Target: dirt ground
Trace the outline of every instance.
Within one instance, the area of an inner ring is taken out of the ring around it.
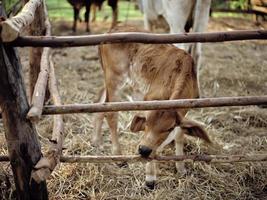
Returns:
[[[144,186],[144,164],[140,163],[129,164],[129,168],[119,168],[114,164],[61,164],[53,173],[51,178],[47,181],[50,199],[152,199],[166,199],[170,200],[183,199],[267,199],[267,162],[260,163],[215,164],[195,163],[186,164],[188,174],[182,177],[175,173],[175,165],[170,163],[160,164],[157,188],[153,191],[148,191]],[[204,44],[202,66],[200,74],[201,89],[205,97],[239,96],[254,95],[267,95],[267,41],[242,41],[235,42]],[[204,123],[214,146],[207,146],[202,142],[193,138],[187,138],[185,149],[186,154],[200,153],[211,154],[258,154],[267,152],[267,110],[254,106],[248,107],[236,107],[195,109],[190,111],[190,117]],[[103,85],[103,78],[100,64],[97,58],[97,47],[81,47],[77,48],[53,49],[54,58],[60,93],[65,104],[72,103],[89,103],[94,101],[98,92]],[[111,155],[111,145],[106,123],[103,128],[105,144],[103,150],[98,150],[91,145],[93,114],[73,114],[64,116],[65,130],[64,155]],[[121,112],[119,121],[120,141],[124,154],[136,154],[136,148],[140,139],[140,135],[131,133],[128,127],[132,114],[128,112]],[[267,22],[259,27],[255,25],[249,19],[229,18],[217,18],[210,20],[208,31],[216,31],[267,28]],[[10,199],[14,197],[14,187],[10,187],[12,180],[9,164],[0,164],[0,197]],[[44,150],[52,131],[52,117],[46,116],[38,123],[37,127]],[[71,24],[67,22],[58,22],[53,24],[54,35],[71,35]],[[98,22],[92,25],[93,34],[104,32],[110,27],[108,23]],[[0,155],[7,154],[2,123],[0,123]],[[27,47],[20,50],[25,74],[27,77]],[[142,21],[131,21],[127,23],[142,26]],[[81,24],[77,34],[83,34],[84,28]],[[172,148],[167,148],[165,154],[173,154]]]

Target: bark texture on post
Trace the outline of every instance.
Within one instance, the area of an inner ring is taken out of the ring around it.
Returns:
[[[47,47],[45,47],[42,53],[40,62],[38,66],[40,66],[40,71],[38,75],[38,77],[35,84],[31,102],[32,106],[27,116],[29,118],[33,120],[37,120],[40,119],[42,112],[43,106],[47,92],[47,83],[49,72],[51,56],[51,49]],[[47,11],[46,6],[47,5],[43,4],[43,10],[39,12],[43,12],[45,21],[45,35],[47,36],[51,36],[51,26],[49,20]]]
[[[45,36],[45,26],[44,5],[42,0],[23,0],[24,6],[21,12],[17,15],[1,23],[2,28],[1,35],[2,41],[13,41],[21,34],[22,30],[29,26],[29,34],[32,36]],[[36,48],[30,47],[30,57],[29,80],[29,87],[27,90],[29,98],[29,102],[31,102],[31,98],[33,94],[34,87],[36,83],[40,69],[40,65],[43,48],[39,47]]]
[[[0,47],[0,106],[2,110],[2,114],[10,161],[15,181],[18,199],[48,199],[47,189],[45,181],[38,183],[31,179],[31,173],[34,166],[41,157],[41,150],[36,130],[32,123],[26,119],[26,115],[29,108],[24,85],[21,73],[21,67],[15,48],[5,46],[1,42]]]
[[[27,116],[28,118],[35,121],[40,119],[42,114],[43,104],[44,104],[47,86],[47,83],[49,71],[49,60],[51,59],[50,56],[50,48],[44,48],[41,59],[41,66],[40,71],[38,76],[37,81],[35,85],[33,95],[32,94],[31,108]]]
[[[36,82],[37,82],[39,71],[40,73],[40,66],[43,49],[42,47],[38,47],[34,48],[35,47],[30,47],[30,55],[29,81],[29,90],[28,88],[29,96],[29,102],[31,102],[31,100]],[[45,35],[45,19],[43,2],[36,10],[34,19],[30,26],[29,34],[32,36],[41,36]]]
[[[43,1],[44,0],[30,0],[23,8],[21,12],[17,15],[16,16],[1,23],[2,29],[1,33],[1,37],[3,42],[9,42],[13,41],[17,38],[24,28],[25,28],[32,23],[33,19],[34,21],[35,12],[38,6],[40,6]]]
[[[62,149],[64,138],[64,126],[63,119],[62,115],[55,115],[54,118],[54,123],[53,128],[52,139],[50,140],[50,144],[48,152],[45,155],[37,164],[35,167],[36,171],[32,174],[33,179],[38,182],[40,182],[46,180],[51,174],[54,169],[55,169],[56,165],[60,163],[60,157],[62,153]],[[54,105],[60,106],[61,104],[61,99],[58,90],[57,82],[55,74],[54,65],[52,60],[50,60],[49,86],[50,92]]]
[[[41,61],[41,71],[38,77],[37,83],[35,87],[33,98],[33,106],[27,116],[34,117],[41,117],[44,100],[47,82],[48,75],[49,73],[49,91],[51,95],[54,105],[61,106],[61,101],[60,96],[58,90],[53,61],[50,55],[50,48],[44,48]],[[41,158],[35,166],[35,170],[32,174],[32,178],[37,182],[45,181],[50,175],[60,161],[60,157],[62,153],[62,149],[64,137],[63,133],[64,129],[63,122],[63,117],[60,115],[54,115],[54,125],[53,129],[52,138],[50,141],[50,145],[48,151],[43,158]],[[44,5],[45,23],[46,31],[46,35],[51,36],[51,25],[48,17],[46,5]],[[39,96],[36,95],[39,93]]]

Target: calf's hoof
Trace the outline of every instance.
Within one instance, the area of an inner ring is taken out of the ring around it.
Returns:
[[[156,186],[156,181],[146,181],[145,184],[147,189],[152,190],[154,190]]]
[[[103,145],[103,137],[93,136],[91,140],[91,145],[94,147],[99,147]]]

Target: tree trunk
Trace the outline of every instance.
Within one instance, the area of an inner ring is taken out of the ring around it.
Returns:
[[[2,112],[3,121],[9,156],[17,191],[17,199],[48,199],[47,189],[45,180],[38,185],[34,180],[31,180],[31,174],[34,166],[42,156],[37,134],[36,129],[30,121],[26,119],[26,115],[29,109],[29,105],[27,99],[24,85],[21,73],[21,65],[15,48],[8,46],[4,46],[2,42],[0,45],[0,105]],[[0,5],[1,16],[3,16],[2,9]]]

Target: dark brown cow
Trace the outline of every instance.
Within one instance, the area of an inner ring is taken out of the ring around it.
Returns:
[[[75,33],[76,31],[77,21],[79,18],[79,13],[81,8],[84,7],[85,7],[86,11],[85,13],[86,31],[89,32],[90,32],[90,13],[91,5],[94,4],[101,9],[102,5],[105,0],[66,0],[73,6],[74,14],[74,20],[72,29]],[[111,27],[114,27],[116,24],[118,16],[118,0],[108,0],[108,5],[112,8],[113,14],[112,19],[112,23]]]

